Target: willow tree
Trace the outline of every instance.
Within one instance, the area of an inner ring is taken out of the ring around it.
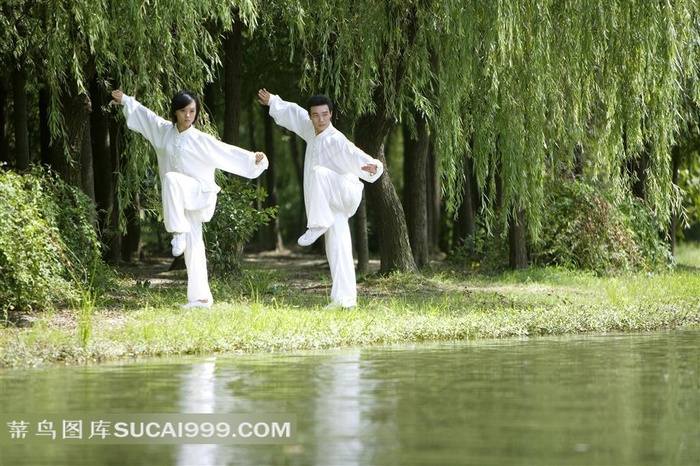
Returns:
[[[679,200],[671,178],[670,153],[679,122],[678,108],[685,90],[697,101],[695,60],[698,37],[696,1],[581,0],[576,2],[555,2],[543,0],[502,0],[444,1],[396,0],[380,2],[366,0],[322,1],[299,0],[284,3],[296,54],[303,63],[305,88],[329,92],[356,121],[356,143],[381,159],[382,142],[392,125],[413,108],[425,117],[441,160],[441,172],[450,206],[456,209],[465,177],[464,167],[472,167],[488,223],[502,231],[527,227],[530,238],[536,240],[543,214],[546,184],[563,176],[581,159],[586,178],[628,197],[633,184],[641,181],[646,202],[653,208],[661,225],[666,224]],[[382,183],[369,187],[370,200],[378,205],[382,269],[410,269],[404,217],[387,176]],[[511,235],[511,248],[522,247],[526,235]],[[645,170],[629,170],[637,164]],[[686,90],[679,83],[692,83]]]
[[[64,178],[81,187],[94,198],[100,212],[117,212],[115,217],[101,219],[101,230],[118,239],[124,228],[124,215],[120,227],[117,219],[144,184],[152,182],[154,159],[142,156],[145,145],[133,144],[121,145],[127,151],[115,150],[115,128],[110,129],[112,111],[108,105],[110,88],[120,87],[159,112],[163,112],[171,95],[178,89],[187,88],[200,93],[206,83],[213,79],[213,68],[219,61],[220,32],[230,30],[233,23],[234,6],[243,21],[253,23],[256,15],[254,0],[243,0],[226,4],[214,0],[191,2],[181,0],[148,2],[122,2],[114,0],[74,0],[62,2],[35,2],[16,0],[12,2],[12,11],[24,11],[22,21],[36,26],[31,39],[20,42],[22,29],[3,29],[2,37],[9,36],[24,47],[25,62],[49,97],[47,121],[56,155],[52,161]],[[9,49],[15,55],[3,55],[3,61],[11,60],[18,53]]]
[[[522,217],[532,238],[536,239],[543,211],[546,183],[558,180],[574,167],[578,155],[582,156],[586,179],[629,197],[636,174],[626,169],[631,161],[645,160],[643,185],[647,203],[654,209],[661,226],[666,224],[679,199],[671,178],[670,153],[679,122],[678,110],[684,90],[680,83],[692,83],[688,89],[697,102],[695,59],[698,40],[696,1],[684,0],[670,2],[583,0],[575,2],[519,1],[468,1],[442,39],[437,83],[441,109],[433,123],[443,163],[442,168],[453,206],[459,203],[459,187],[465,178],[463,157],[469,157],[488,217],[500,219],[503,230],[513,227],[513,219]]]

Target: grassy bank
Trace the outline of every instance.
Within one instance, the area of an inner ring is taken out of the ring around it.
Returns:
[[[597,332],[629,332],[700,327],[700,271],[694,266],[684,266],[666,274],[638,274],[608,279],[559,269],[539,269],[498,275],[466,274],[440,267],[419,276],[396,274],[388,277],[368,276],[359,278],[360,305],[352,311],[324,310],[331,285],[323,256],[263,256],[248,260],[242,275],[212,282],[216,304],[210,309],[179,309],[186,288],[184,272],[167,272],[166,262],[124,271],[120,286],[111,293],[90,298],[68,310],[8,316],[0,335],[0,367],[19,367],[58,363],[74,363],[170,355],[278,351],[434,340],[521,337]]]

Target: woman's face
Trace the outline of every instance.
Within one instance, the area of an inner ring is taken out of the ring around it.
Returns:
[[[181,132],[187,130],[193,123],[196,117],[197,108],[196,107],[196,102],[192,101],[191,103],[184,107],[176,111],[177,125],[179,131]]]

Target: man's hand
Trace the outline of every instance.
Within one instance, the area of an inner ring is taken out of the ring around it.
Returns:
[[[254,163],[258,164],[266,157],[264,153],[262,152],[255,152],[255,158],[256,162]]]
[[[362,170],[367,172],[371,174],[372,176],[376,175],[377,171],[377,165],[375,164],[368,164],[366,165],[361,167]]]
[[[259,103],[266,106],[269,106],[270,96],[271,98],[271,93],[264,88],[262,88],[258,91],[258,95]]]

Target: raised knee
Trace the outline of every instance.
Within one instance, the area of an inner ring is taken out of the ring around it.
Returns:
[[[182,176],[179,172],[167,172],[164,177],[164,183],[176,183],[178,179]]]
[[[318,175],[323,176],[329,176],[329,175],[334,172],[330,169],[326,167],[319,165],[317,165],[313,167],[314,172]]]

